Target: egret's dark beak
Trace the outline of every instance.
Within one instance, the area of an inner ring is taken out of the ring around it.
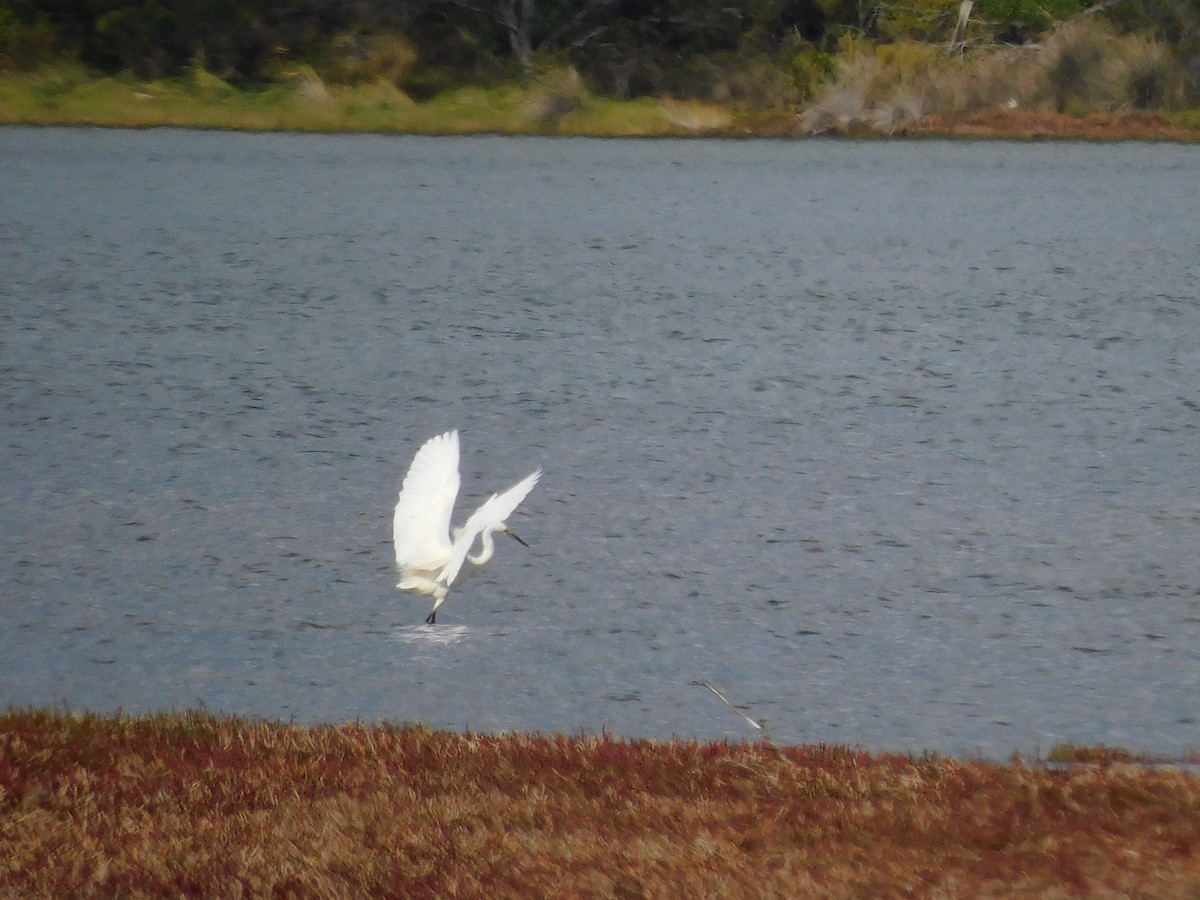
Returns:
[[[518,535],[514,531],[510,530],[506,530],[505,533],[514,539],[523,546],[529,549],[529,545]]]

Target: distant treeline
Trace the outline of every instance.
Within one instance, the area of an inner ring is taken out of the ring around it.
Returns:
[[[0,67],[20,71],[70,59],[103,72],[162,78],[199,66],[239,85],[273,82],[295,65],[308,65],[326,81],[349,84],[385,78],[419,99],[458,84],[499,82],[544,66],[570,66],[580,73],[592,90],[617,97],[668,95],[754,101],[754,92],[801,94],[831,71],[834,57],[846,42],[951,42],[960,14],[960,0],[742,0],[267,0],[0,0]],[[974,0],[964,48],[1036,42],[1057,24],[1090,14],[1101,18],[1118,34],[1136,34],[1171,47],[1176,63],[1200,75],[1200,0],[987,0]]]

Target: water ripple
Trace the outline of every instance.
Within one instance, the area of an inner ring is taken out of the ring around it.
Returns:
[[[1200,360],[1194,208],[1178,177],[1196,169],[1200,148],[1139,145],[785,142],[557,141],[2,129],[0,326],[2,511],[0,702],[133,711],[192,706],[305,721],[390,718],[455,728],[592,730],[637,736],[746,737],[744,723],[690,682],[711,681],[780,739],[988,754],[1098,741],[1171,754],[1200,745],[1200,585],[1193,560],[1200,541]],[[508,548],[424,627],[427,601],[395,590],[389,511],[410,455],[424,438],[452,425],[464,432],[464,500],[542,464],[546,477],[519,515],[532,549]]]

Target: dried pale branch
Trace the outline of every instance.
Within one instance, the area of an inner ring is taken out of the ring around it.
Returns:
[[[723,703],[751,726],[762,734],[762,744],[782,759],[786,758],[773,740],[766,726],[765,720],[754,720],[731,702],[720,690],[707,680],[693,680],[691,684],[705,687],[711,692]]]
[[[705,687],[710,691],[729,708],[755,729],[759,731],[763,731],[763,725],[757,722],[728,700],[724,694],[719,690],[709,681],[693,680],[691,684]]]
[[[966,31],[973,7],[973,0],[962,0],[959,9],[958,17],[952,38],[947,48],[947,55],[960,55],[964,52],[966,44]]]

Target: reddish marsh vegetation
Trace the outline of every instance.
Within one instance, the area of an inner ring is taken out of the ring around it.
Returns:
[[[1200,777],[1175,769],[1118,763],[1057,769],[866,753],[830,745],[775,749],[759,744],[629,742],[603,737],[457,735],[413,727],[350,725],[307,728],[191,714],[130,719],[34,712],[0,714],[0,896],[532,896],[1112,896],[1195,897],[1200,891]]]
[[[1119,114],[1101,113],[1078,116],[1043,112],[1005,110],[951,115],[929,115],[905,132],[912,135],[1018,139],[1041,138],[1054,139],[1167,141],[1192,143],[1200,140],[1200,128],[1172,122],[1162,116],[1148,113],[1127,113]]]

